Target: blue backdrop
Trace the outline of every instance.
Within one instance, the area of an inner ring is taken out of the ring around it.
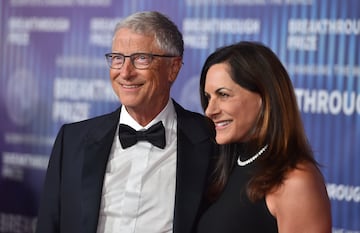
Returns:
[[[0,5],[0,209],[0,232],[16,233],[33,232],[40,194],[52,144],[59,127],[64,123],[81,120],[112,111],[119,105],[110,85],[104,54],[110,51],[113,28],[118,20],[136,11],[155,10],[165,13],[175,22],[183,33],[185,44],[184,65],[173,88],[172,95],[181,105],[201,113],[198,91],[199,74],[206,57],[218,47],[242,40],[260,41],[271,47],[287,68],[293,81],[307,134],[315,152],[316,159],[321,163],[332,205],[333,223],[333,232],[344,233],[360,233],[360,33],[360,1],[356,0],[181,0],[134,0],[130,1],[100,0],[1,0]]]

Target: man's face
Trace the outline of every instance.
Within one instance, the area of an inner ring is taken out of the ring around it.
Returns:
[[[128,57],[126,57],[123,66],[119,69],[110,69],[110,77],[113,89],[119,98],[121,103],[125,106],[130,114],[134,117],[137,115],[155,115],[159,113],[166,104],[169,98],[171,85],[175,80],[178,72],[181,66],[181,57],[172,58],[154,57],[150,65],[147,69],[136,69]],[[118,30],[114,38],[112,48],[112,53],[120,53],[126,56],[136,53],[146,53],[164,55],[166,51],[161,51],[158,47],[153,36],[147,36],[136,33],[127,28]]]

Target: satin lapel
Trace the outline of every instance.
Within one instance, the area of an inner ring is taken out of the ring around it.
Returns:
[[[176,189],[174,223],[174,233],[192,232],[200,206],[207,177],[207,170],[209,162],[209,158],[211,151],[211,147],[208,140],[209,136],[203,129],[201,126],[197,128],[199,121],[193,119],[193,116],[188,114],[180,107],[175,102],[178,118],[178,144]]]
[[[120,112],[119,108],[118,110],[110,114],[107,118],[102,121],[98,122],[99,124],[95,126],[89,133],[84,152],[84,159],[82,177],[82,214],[82,225],[84,232],[96,232],[100,206],[103,182],[105,172],[108,159],[114,138],[115,135]]]

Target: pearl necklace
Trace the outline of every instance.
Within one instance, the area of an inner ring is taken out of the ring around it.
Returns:
[[[239,166],[247,166],[245,165],[249,164],[255,160],[267,149],[268,145],[268,144],[266,145],[255,154],[255,155],[248,159],[244,161],[241,161],[240,159],[240,155],[238,158],[237,162]]]

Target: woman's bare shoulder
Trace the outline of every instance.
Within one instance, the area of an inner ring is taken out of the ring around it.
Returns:
[[[331,213],[330,202],[327,194],[326,187],[323,177],[319,169],[312,163],[305,162],[298,164],[297,168],[293,169],[288,172],[284,181],[277,189],[267,195],[266,199],[269,209],[278,220],[279,229],[284,229],[284,232],[331,232]],[[307,225],[307,229],[300,230],[302,224],[302,228]]]

